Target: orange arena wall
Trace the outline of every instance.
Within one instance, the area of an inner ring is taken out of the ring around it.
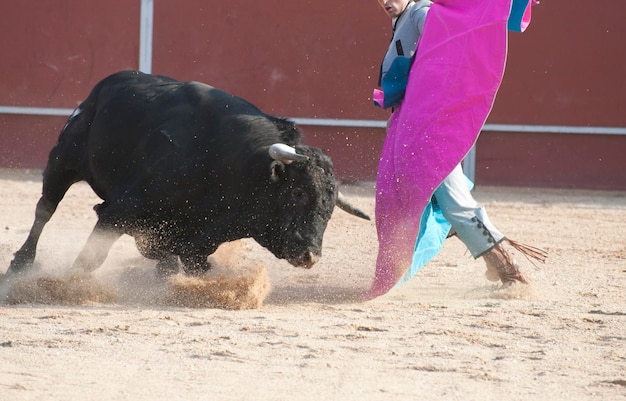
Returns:
[[[116,70],[141,68],[140,60],[148,44],[151,54],[148,70],[183,80],[199,80],[246,98],[268,113],[297,119],[305,134],[305,142],[323,148],[332,156],[339,177],[346,180],[375,180],[376,168],[385,133],[383,127],[389,113],[373,107],[370,94],[377,81],[381,59],[390,38],[390,22],[376,2],[278,1],[221,3],[192,0],[180,2],[137,0],[82,1],[78,0],[3,0],[0,4],[0,50],[4,60],[0,64],[0,168],[43,168],[67,115],[86,96],[95,83]],[[626,189],[625,163],[622,155],[626,152],[626,57],[619,42],[626,34],[621,18],[626,12],[625,2],[605,2],[592,8],[575,4],[567,10],[561,2],[545,0],[533,9],[533,20],[527,32],[510,34],[507,70],[494,107],[475,149],[475,180],[478,185],[505,185],[538,187],[609,189]],[[150,42],[141,35],[147,5],[152,10]]]

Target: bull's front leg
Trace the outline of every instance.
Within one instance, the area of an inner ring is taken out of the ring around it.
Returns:
[[[211,266],[208,260],[208,256],[214,253],[223,241],[214,240],[215,234],[204,232],[194,237],[188,237],[180,240],[179,245],[176,249],[176,253],[178,253],[185,273],[194,276],[200,276],[209,271]]]

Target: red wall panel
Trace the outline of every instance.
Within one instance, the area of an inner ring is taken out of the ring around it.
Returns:
[[[1,0],[0,10],[0,52],[2,59],[0,86],[0,105],[23,106],[73,107],[87,95],[93,84],[114,70],[137,67],[139,20],[139,2],[123,0],[91,1],[76,0]]]
[[[343,180],[347,181],[374,180],[385,135],[385,129],[358,129],[346,127],[301,126],[304,136],[304,142],[310,145],[318,147],[325,151],[331,158],[338,176]]]
[[[623,41],[626,36],[626,26],[623,21],[626,14],[626,1],[607,1],[595,2],[591,5],[581,2],[543,1],[532,9],[533,20],[525,33],[510,33],[507,70],[489,121],[494,123],[593,126],[626,127],[626,54]]]
[[[29,116],[24,115],[6,115],[0,117],[0,167],[23,168],[44,168],[50,151],[56,142],[59,133],[67,119],[63,117]]]
[[[549,134],[503,133],[488,132],[482,134],[477,143],[476,184],[481,185],[497,185],[562,188],[611,189],[626,190],[626,163],[623,158],[626,147],[626,136],[610,135],[583,135],[575,134],[569,135]]]
[[[17,106],[73,108],[86,97],[94,84],[115,70],[137,68],[139,31],[139,2],[123,0],[91,1],[74,0],[2,0],[0,6],[0,53],[0,106]],[[50,150],[67,118],[0,114],[0,167],[43,168]]]
[[[153,71],[185,80],[201,80],[250,100],[265,111],[280,116],[386,120],[389,113],[372,106],[371,92],[377,81],[380,60],[391,36],[390,22],[376,2],[278,1],[220,3],[197,0],[154,1]],[[626,2],[612,1],[588,7],[575,3],[544,1],[533,9],[533,21],[525,34],[510,33],[507,70],[488,123],[626,127],[626,78],[626,56],[619,41],[626,36],[626,27],[621,20],[626,10]],[[113,71],[138,67],[140,0],[85,1],[81,0],[3,0],[0,4],[0,55],[0,106],[73,107],[85,97],[96,82]],[[626,136],[482,133],[477,145],[477,184],[611,188],[624,188],[621,157],[626,151]],[[342,179],[374,179],[384,136],[383,129],[306,126],[305,141],[329,152]],[[43,167],[65,118],[0,114],[0,167]]]
[[[155,3],[154,71],[188,79],[200,80],[248,99],[269,113],[300,117],[384,119],[388,114],[372,106],[371,93],[378,79],[379,63],[389,40],[390,22],[376,2],[350,2],[266,0],[240,3],[169,2]]]

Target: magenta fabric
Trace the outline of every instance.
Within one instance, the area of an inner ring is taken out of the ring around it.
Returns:
[[[411,265],[415,244],[420,228],[420,219],[435,190],[455,166],[459,164],[474,144],[491,109],[504,72],[507,49],[507,24],[512,0],[438,0],[431,6],[410,75],[404,100],[393,113],[379,164],[376,186],[376,220],[379,248],[374,282],[363,298],[371,299],[384,294],[403,278]]]

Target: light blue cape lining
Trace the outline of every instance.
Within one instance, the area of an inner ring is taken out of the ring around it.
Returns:
[[[420,229],[414,249],[412,261],[410,268],[395,286],[397,287],[410,279],[426,264],[439,253],[450,231],[451,225],[445,218],[439,206],[435,204],[431,200],[426,206],[420,220]],[[471,190],[473,187],[471,180],[467,179],[468,188]]]

